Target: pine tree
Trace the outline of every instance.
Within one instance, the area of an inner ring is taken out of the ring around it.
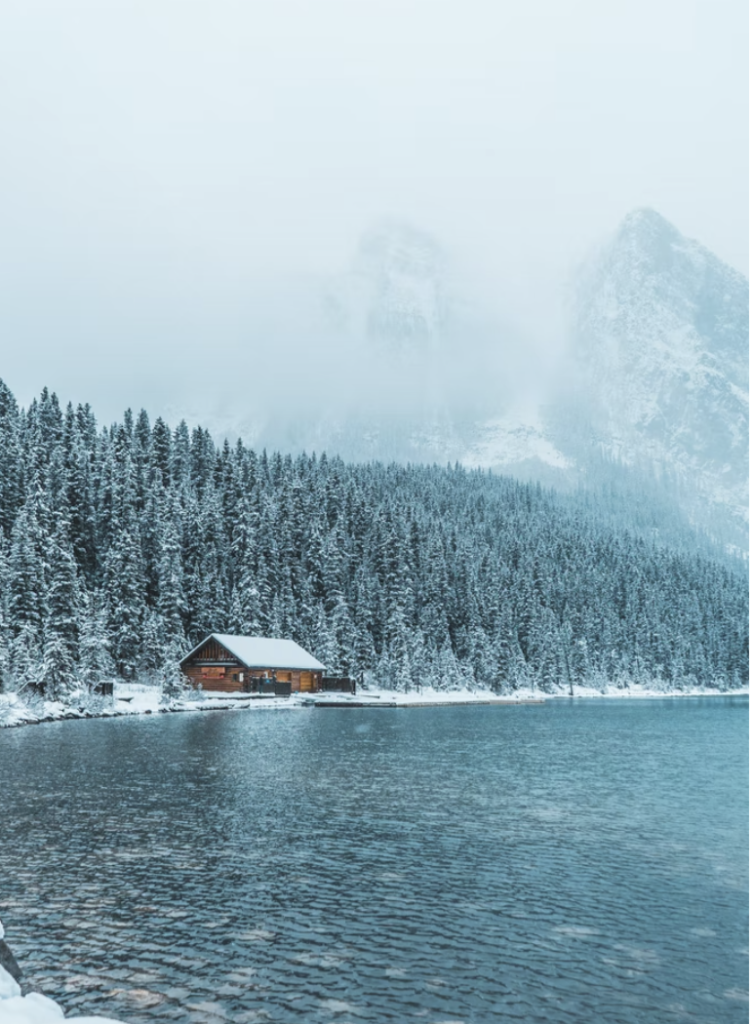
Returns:
[[[20,428],[20,419],[18,407],[15,399],[7,385],[0,379],[0,529],[7,538],[11,535],[15,518],[22,503],[23,485],[23,459],[19,434]]]
[[[111,680],[115,673],[115,666],[110,653],[110,645],[107,633],[106,610],[99,605],[95,595],[86,595],[82,603],[79,649],[79,663],[78,676],[83,687],[90,693],[100,684]]]
[[[9,617],[12,631],[16,635],[25,630],[41,643],[44,621],[46,616],[47,556],[44,531],[39,518],[37,496],[35,492],[21,510],[13,527],[8,567]]]
[[[69,526],[67,520],[58,512],[55,533],[49,544],[47,602],[45,622],[45,644],[54,637],[58,639],[65,649],[68,661],[72,666],[77,658],[81,612],[81,601],[76,562],[69,536]]]
[[[188,690],[188,681],[180,671],[179,660],[183,652],[174,644],[170,644],[166,649],[161,675],[161,684],[162,690],[161,701],[163,705],[185,696]]]
[[[43,671],[43,659],[40,635],[26,623],[9,643],[9,652],[10,672],[9,689],[16,692],[33,694],[41,691],[41,682]]]
[[[138,661],[141,641],[141,627],[144,616],[144,585],[139,546],[132,533],[126,530],[117,536],[106,558],[105,571],[105,594],[108,611],[108,631],[111,650],[118,674],[124,678],[133,678]]]
[[[74,663],[67,645],[63,637],[55,632],[49,632],[45,637],[42,663],[39,678],[39,686],[43,695],[50,700],[63,700],[75,690]]]
[[[162,672],[166,657],[166,647],[164,639],[165,629],[159,613],[149,609],[145,614],[141,630],[141,642],[138,654],[138,662],[137,667],[139,679],[152,685],[161,685]]]
[[[187,608],[183,579],[183,570],[179,534],[171,518],[162,523],[161,542],[161,553],[158,570],[158,592],[157,609],[161,617],[165,641],[172,645],[183,646],[185,641],[184,624]]]

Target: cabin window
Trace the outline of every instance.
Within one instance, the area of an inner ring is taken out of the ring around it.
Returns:
[[[232,676],[232,680],[234,681],[238,681],[238,673],[233,673]]]

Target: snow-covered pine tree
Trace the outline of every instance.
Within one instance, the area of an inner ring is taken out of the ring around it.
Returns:
[[[173,514],[164,517],[161,524],[160,541],[160,554],[158,566],[158,587],[157,610],[161,618],[163,633],[163,640],[166,645],[184,647],[185,643],[184,621],[188,611],[183,580],[183,570],[180,538],[174,522]]]
[[[111,655],[107,629],[107,620],[106,609],[102,607],[96,594],[89,594],[84,591],[81,603],[81,623],[78,656],[78,679],[86,692],[91,693],[101,684],[112,680],[115,673],[115,665]]]
[[[743,573],[727,559],[699,558],[625,530],[626,510],[598,497],[563,499],[546,490],[484,473],[421,466],[348,465],[332,457],[258,455],[240,443],[218,449],[205,429],[170,428],[140,413],[99,432],[88,405],[64,410],[47,390],[23,412],[0,381],[0,524],[5,526],[7,570],[0,569],[0,602],[6,610],[8,669],[5,687],[42,681],[44,647],[55,679],[62,679],[64,657],[51,641],[63,637],[73,674],[88,680],[104,669],[92,666],[89,648],[107,649],[96,636],[106,613],[107,637],[119,674],[162,671],[173,636],[192,644],[208,632],[231,629],[248,635],[268,635],[270,630],[294,637],[335,671],[369,672],[394,687],[399,668],[415,687],[424,677],[450,687],[474,684],[503,691],[537,686],[560,690],[621,680],[628,684],[737,686],[748,672],[747,595]],[[71,578],[80,590],[75,629],[47,604],[70,608]],[[69,544],[54,544],[60,516],[68,522]]]
[[[47,571],[48,588],[43,629],[43,660],[39,684],[44,695],[55,700],[63,699],[76,688],[76,663],[79,653],[79,640],[81,609],[81,601],[77,575],[77,567],[69,537],[68,522],[62,513],[56,513],[55,531],[48,544]]]
[[[32,492],[20,512],[12,529],[7,575],[7,583],[9,598],[9,621],[12,632],[16,635],[25,630],[39,644],[42,640],[42,634],[46,613],[46,593],[48,574],[47,548],[45,532],[39,517],[38,490],[32,483]]]
[[[140,549],[136,539],[131,531],[123,530],[114,540],[106,559],[105,566],[104,592],[108,611],[108,629],[111,651],[119,676],[128,679],[133,678],[140,657],[142,636],[142,624],[144,620],[144,583]]]

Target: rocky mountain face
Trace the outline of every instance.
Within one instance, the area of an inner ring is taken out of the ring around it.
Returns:
[[[573,321],[573,390],[561,403],[579,407],[575,429],[562,431],[561,443],[583,464],[595,453],[614,463],[668,479],[681,491],[688,515],[701,526],[709,526],[720,517],[743,529],[747,514],[748,464],[748,281],[698,243],[685,237],[652,209],[631,212],[608,245],[582,270],[577,284]]]
[[[494,320],[463,297],[440,246],[427,234],[398,224],[385,225],[365,235],[349,272],[324,287],[316,334],[331,338],[351,370],[339,390],[342,399],[289,419],[279,415],[245,439],[262,446],[335,452],[349,459],[454,462],[508,473],[565,487],[608,484],[630,479],[633,490],[669,495],[688,521],[723,542],[741,548],[746,545],[748,465],[748,281],[651,209],[631,212],[605,246],[580,270],[573,293],[568,359],[555,390],[523,393],[514,382],[532,375],[514,364],[526,344],[511,326]]]

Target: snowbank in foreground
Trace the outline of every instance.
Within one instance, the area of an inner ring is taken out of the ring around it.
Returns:
[[[58,1024],[62,1019],[75,1024],[123,1024],[114,1019],[98,1016],[92,1016],[65,1018],[62,1008],[53,1000],[39,993],[33,993],[23,996],[19,985],[5,969],[0,966],[0,1021],[4,1024]]]

